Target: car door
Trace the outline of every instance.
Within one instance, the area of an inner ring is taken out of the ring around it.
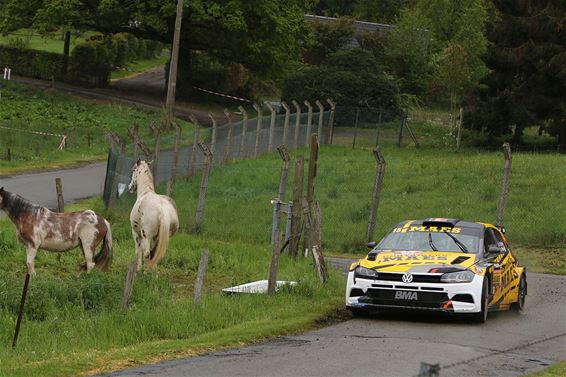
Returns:
[[[492,292],[493,296],[490,305],[496,308],[505,303],[505,298],[509,292],[510,283],[512,278],[513,268],[511,261],[511,255],[507,246],[498,230],[493,228],[486,228],[484,238],[485,250],[497,248],[497,252],[492,254],[494,270],[493,268]]]

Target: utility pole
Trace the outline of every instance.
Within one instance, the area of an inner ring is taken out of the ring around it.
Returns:
[[[178,59],[179,53],[180,37],[183,8],[183,0],[177,0],[177,8],[176,15],[174,36],[171,54],[170,66],[167,87],[166,107],[167,127],[171,125],[173,121],[173,110],[175,102],[175,94],[177,74]]]

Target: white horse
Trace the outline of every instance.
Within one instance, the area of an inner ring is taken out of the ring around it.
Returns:
[[[142,267],[142,255],[145,260],[146,266],[152,269],[163,258],[171,236],[175,234],[179,227],[179,221],[175,202],[168,196],[156,194],[153,181],[153,177],[148,162],[138,159],[132,170],[132,177],[128,187],[131,193],[137,190],[137,199],[130,213],[130,218],[136,253],[137,266],[138,272]]]

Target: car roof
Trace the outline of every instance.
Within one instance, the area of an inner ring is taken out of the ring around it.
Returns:
[[[413,220],[406,220],[401,222],[396,225],[396,227],[401,227],[410,225],[415,226],[422,226],[426,224],[426,226],[439,226],[456,227],[454,226],[470,228],[483,229],[487,226],[494,227],[490,224],[481,223],[451,218],[425,218],[427,219]]]

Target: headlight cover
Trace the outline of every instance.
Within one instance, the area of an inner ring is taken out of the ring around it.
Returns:
[[[364,278],[375,279],[378,277],[378,273],[376,270],[362,267],[358,266],[355,270],[355,276],[360,278]]]
[[[441,276],[441,281],[445,283],[467,283],[472,281],[475,275],[472,271],[468,270],[463,270],[465,271],[461,271],[446,273]]]

